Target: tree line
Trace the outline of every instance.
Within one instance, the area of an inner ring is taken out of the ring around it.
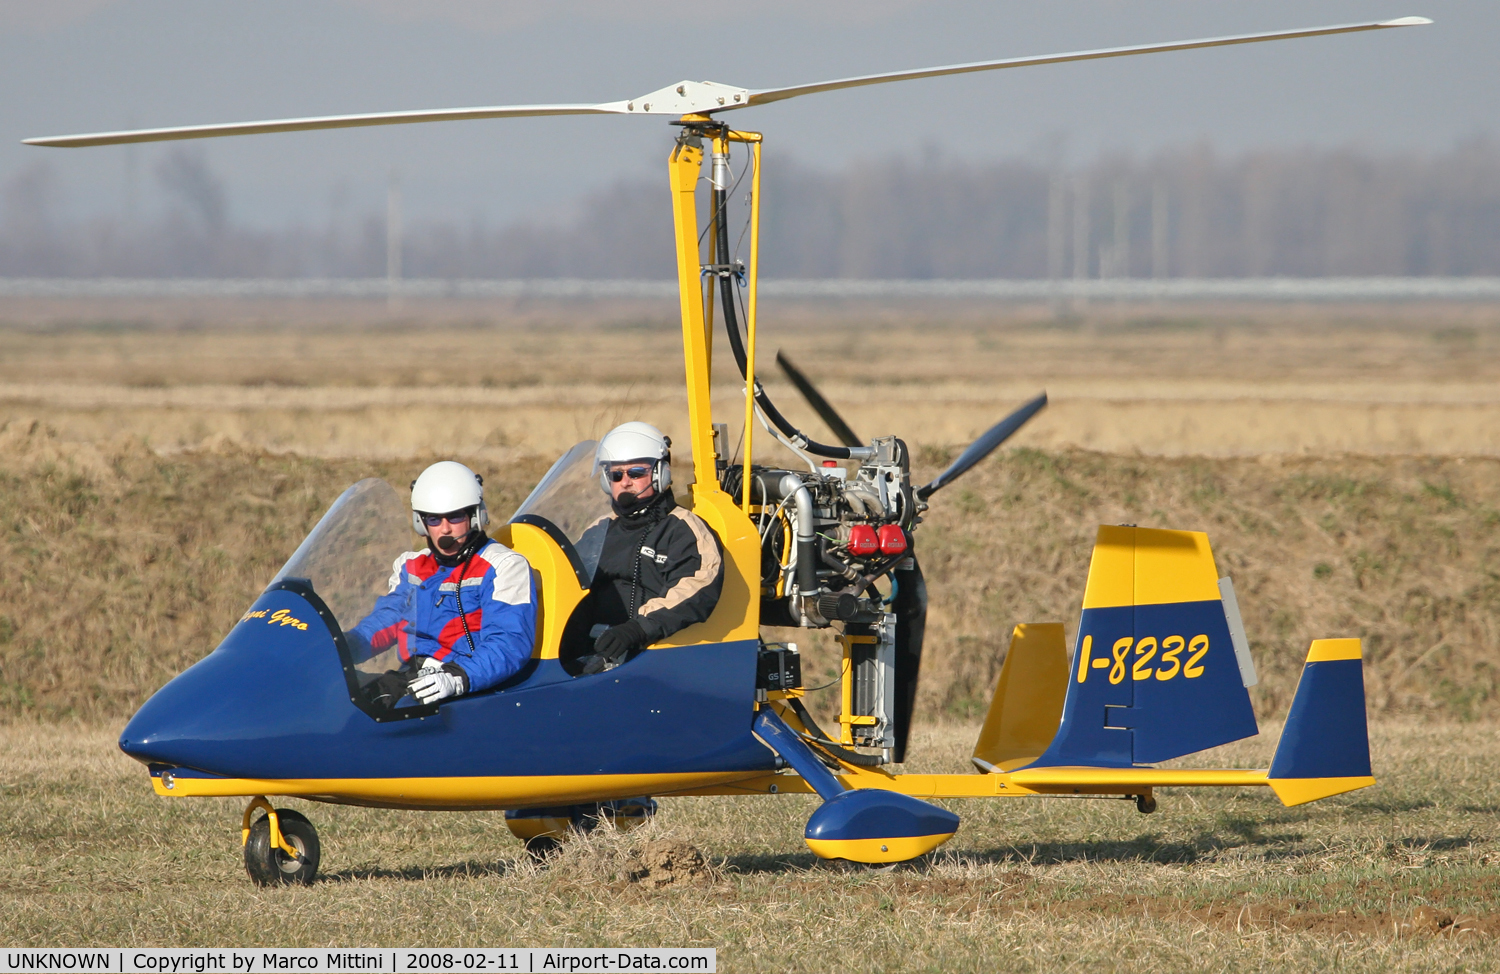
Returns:
[[[971,163],[933,152],[863,161],[833,172],[808,168],[791,158],[768,155],[763,180],[763,274],[768,277],[858,279],[1500,275],[1500,148],[1475,139],[1444,152],[1422,156],[1343,149],[1264,149],[1226,156],[1203,144],[1139,156],[1104,156],[1087,166],[1061,167],[1023,158]],[[669,198],[662,178],[623,180],[586,196],[564,213],[501,225],[425,220],[404,221],[393,263],[387,211],[257,230],[232,221],[227,187],[192,149],[178,149],[165,156],[153,175],[169,204],[150,219],[103,215],[69,221],[59,203],[67,188],[45,163],[22,171],[4,185],[0,243],[0,277],[379,277],[396,265],[407,278],[671,278],[674,274]],[[741,254],[746,177],[737,189],[730,219]]]

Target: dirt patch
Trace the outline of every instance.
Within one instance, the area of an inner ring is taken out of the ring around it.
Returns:
[[[662,839],[649,842],[635,856],[635,866],[630,875],[631,880],[648,889],[657,889],[676,884],[705,882],[712,879],[711,871],[701,851],[689,843],[680,840]]]

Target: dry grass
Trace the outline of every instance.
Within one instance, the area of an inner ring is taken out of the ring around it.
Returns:
[[[768,351],[781,346],[808,368],[864,435],[894,431],[921,445],[963,443],[1042,387],[1054,402],[1022,436],[1027,445],[1161,455],[1241,455],[1342,452],[1500,455],[1496,381],[1500,376],[1500,310],[1493,306],[1342,308],[1095,309],[1085,318],[1057,321],[1034,310],[955,303],[877,307],[834,303],[768,305],[761,341]],[[551,455],[626,418],[652,419],[680,438],[685,426],[678,331],[666,304],[423,305],[421,319],[380,322],[366,306],[244,302],[173,318],[155,306],[142,326],[88,319],[83,305],[44,328],[25,316],[30,303],[0,301],[0,383],[0,421],[41,415],[66,439],[90,443],[128,430],[162,450],[183,449],[226,438],[251,447],[326,456],[406,457],[428,449],[500,460],[537,453]],[[731,419],[742,414],[737,385],[721,375],[717,407]],[[817,423],[774,373],[765,376],[792,416]],[[91,314],[130,312],[101,303]],[[461,368],[452,370],[454,348],[463,352]]]
[[[874,971],[1047,970],[1482,970],[1500,966],[1500,849],[1493,823],[1500,801],[1500,731],[1382,719],[1373,728],[1377,788],[1287,810],[1264,790],[1164,791],[1159,813],[1145,819],[1125,802],[1040,799],[948,802],[965,821],[957,837],[934,856],[890,873],[842,873],[818,867],[799,837],[813,798],[664,799],[658,821],[632,834],[601,833],[569,846],[551,869],[530,865],[496,813],[408,813],[294,803],[315,821],[324,843],[324,880],[307,889],[257,890],[245,878],[237,849],[239,800],[165,800],[152,797],[142,770],[114,749],[112,732],[71,725],[13,725],[0,731],[0,773],[7,811],[0,828],[8,854],[0,872],[0,905],[12,945],[250,945],[473,944],[716,946],[723,970],[823,971],[853,955]],[[704,875],[658,887],[631,880],[646,844],[666,838],[693,844],[711,863]],[[960,770],[976,726],[925,727],[916,743],[924,770]],[[1205,757],[1232,764],[1265,762],[1275,734]]]

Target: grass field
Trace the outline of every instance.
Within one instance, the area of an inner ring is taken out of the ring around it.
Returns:
[[[1493,306],[1405,306],[1356,309],[1096,309],[1086,317],[1059,321],[1035,311],[946,303],[932,306],[768,305],[762,331],[761,376],[792,417],[820,429],[772,366],[778,346],[811,373],[862,436],[896,433],[919,445],[963,443],[1044,388],[1053,401],[1019,441],[1043,449],[1082,448],[1106,452],[1214,456],[1347,452],[1460,456],[1499,455],[1500,311]],[[369,320],[370,309],[333,303],[291,306],[253,302],[172,316],[158,307],[140,308],[144,323],[86,317],[86,307],[41,310],[15,301],[0,303],[0,420],[43,417],[64,439],[91,443],[130,431],[161,451],[232,441],[252,447],[314,455],[402,458],[430,451],[502,460],[540,454],[552,456],[620,421],[648,418],[685,443],[680,341],[671,308],[650,303],[437,306],[410,320]],[[716,407],[738,437],[743,408],[721,336]]]
[[[578,841],[548,870],[530,865],[496,813],[445,815],[297,805],[324,836],[324,880],[308,890],[255,890],[238,861],[238,800],[156,800],[142,771],[113,745],[124,719],[158,686],[213,647],[342,488],[372,474],[404,486],[430,459],[455,454],[484,473],[493,510],[508,514],[559,450],[625,419],[644,418],[683,433],[679,351],[668,308],[651,305],[440,305],[398,322],[369,307],[336,305],[139,306],[101,317],[97,307],[0,302],[0,849],[5,942],[19,944],[352,944],[713,945],[725,970],[817,970],[854,963],[872,970],[1489,970],[1499,968],[1500,659],[1500,311],[1494,308],[1093,310],[1078,320],[974,307],[785,306],[768,318],[762,347],[786,347],[866,436],[894,430],[914,445],[918,479],[933,475],[973,435],[1041,387],[1054,404],[1007,449],[938,497],[916,540],[933,594],[912,770],[963,770],[1014,623],[1076,620],[1095,525],[1125,522],[1208,531],[1222,572],[1234,576],[1262,679],[1251,694],[1268,734],[1193,761],[1264,768],[1311,638],[1362,637],[1378,788],[1290,810],[1262,791],[1166,792],[1152,818],[1114,801],[951,802],[966,825],[937,856],[885,875],[818,869],[800,837],[811,799],[674,799],[645,831]],[[663,883],[641,863],[668,840],[701,849],[706,868]],[[830,674],[829,641],[801,632],[811,679]],[[812,432],[815,419],[772,374],[772,392]],[[715,408],[739,408],[726,380]]]
[[[822,971],[851,962],[873,971],[1127,971],[1131,970],[1362,971],[1494,970],[1500,963],[1500,835],[1500,731],[1388,718],[1373,724],[1376,788],[1286,810],[1266,790],[1161,791],[1159,812],[1146,818],[1121,801],[1038,799],[946,802],[965,821],[955,839],[932,856],[888,873],[845,873],[817,866],[799,837],[813,798],[665,799],[656,822],[631,834],[601,833],[568,846],[549,869],[531,865],[496,813],[443,814],[366,810],[287,801],[312,818],[322,837],[324,879],[310,888],[258,890],[244,874],[238,848],[239,800],[153,798],[143,770],[113,748],[113,732],[66,725],[12,725],[0,731],[4,808],[0,900],[7,943],[29,945],[668,945],[718,947],[721,970]],[[960,771],[976,726],[929,726],[914,745],[923,769]],[[641,855],[667,839],[700,849],[706,861],[700,874],[644,872]],[[1276,736],[1264,736],[1194,760],[1263,767]]]

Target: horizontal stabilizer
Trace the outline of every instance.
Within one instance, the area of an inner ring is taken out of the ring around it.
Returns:
[[[1004,661],[990,708],[973,753],[972,762],[983,772],[1009,771],[1032,763],[1043,753],[1057,733],[1067,690],[1068,668],[1064,629],[1061,623],[1017,624]]]
[[[1363,682],[1362,647],[1359,639],[1319,639],[1312,643],[1268,777],[1268,783],[1286,806],[1296,805],[1373,785]]]
[[[1257,734],[1257,727],[1246,687],[1254,668],[1239,657],[1207,536],[1203,533],[1101,525],[1091,561],[1074,658],[1067,677],[1067,693],[1060,729],[1035,766],[1124,767],[1167,760]]]

